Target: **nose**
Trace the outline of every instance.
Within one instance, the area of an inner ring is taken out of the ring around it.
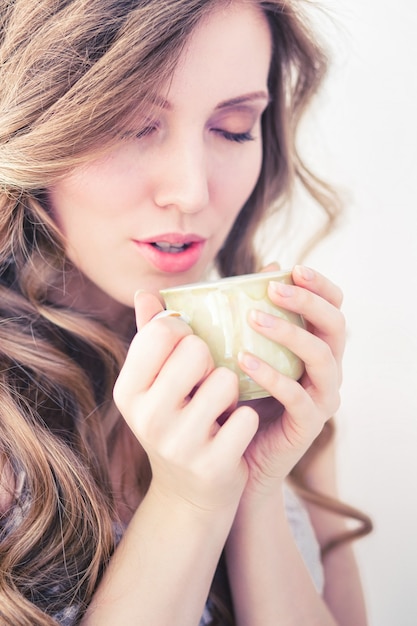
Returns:
[[[207,162],[204,147],[199,141],[191,141],[173,142],[161,147],[158,157],[158,164],[154,187],[154,200],[156,205],[162,208],[174,206],[183,213],[197,213],[206,207],[209,201],[209,186]]]

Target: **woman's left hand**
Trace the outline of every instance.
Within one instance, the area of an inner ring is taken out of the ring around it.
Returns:
[[[325,423],[338,409],[340,401],[339,390],[342,379],[341,363],[345,344],[345,321],[340,309],[342,298],[342,291],[329,280],[309,268],[296,266],[292,273],[294,285],[269,284],[269,297],[277,306],[302,315],[306,322],[306,329],[301,328],[278,317],[256,311],[249,322],[259,333],[287,347],[305,362],[305,371],[300,381],[295,381],[279,373],[269,365],[248,354],[243,355],[240,366],[253,379],[270,393],[272,397],[251,402],[261,417],[259,429],[245,454],[249,467],[249,478],[243,498],[263,496],[276,490],[322,430]]]

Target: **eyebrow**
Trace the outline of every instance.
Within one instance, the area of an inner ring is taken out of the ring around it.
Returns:
[[[250,93],[246,94],[220,102],[216,107],[216,110],[227,108],[254,101],[259,100],[266,100],[268,103],[270,100],[270,95],[265,91],[257,91]]]
[[[266,91],[261,90],[241,95],[234,98],[228,99],[221,102],[215,107],[215,110],[219,110],[227,108],[231,108],[239,105],[252,102],[258,100],[265,100],[269,103],[271,99],[269,93]],[[154,104],[164,109],[168,110],[172,110],[172,106],[170,102],[165,99],[157,96],[154,100]]]

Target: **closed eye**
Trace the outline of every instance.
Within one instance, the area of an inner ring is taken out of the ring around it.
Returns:
[[[143,127],[139,130],[128,130],[123,132],[120,136],[121,139],[130,139],[135,138],[139,139],[150,135],[157,130],[158,130],[159,126],[156,122]]]
[[[157,124],[153,124],[145,127],[134,133],[134,134],[136,138],[140,138],[145,137],[151,134],[158,129],[158,125]]]
[[[255,140],[251,132],[239,132],[241,133],[232,132],[220,129],[213,129],[213,131],[219,134],[227,140],[233,142],[242,143]]]

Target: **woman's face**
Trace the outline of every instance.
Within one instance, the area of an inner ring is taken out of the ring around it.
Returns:
[[[219,8],[199,25],[182,55],[167,91],[145,117],[138,118],[127,133],[123,131],[119,142],[107,155],[71,172],[47,192],[54,218],[65,238],[69,258],[91,282],[88,296],[93,306],[95,287],[123,305],[132,306],[135,290],[142,289],[155,291],[160,288],[200,280],[220,249],[240,210],[254,188],[261,168],[262,152],[260,118],[268,102],[267,81],[271,52],[271,39],[265,16],[247,3],[237,3],[226,8]]]

